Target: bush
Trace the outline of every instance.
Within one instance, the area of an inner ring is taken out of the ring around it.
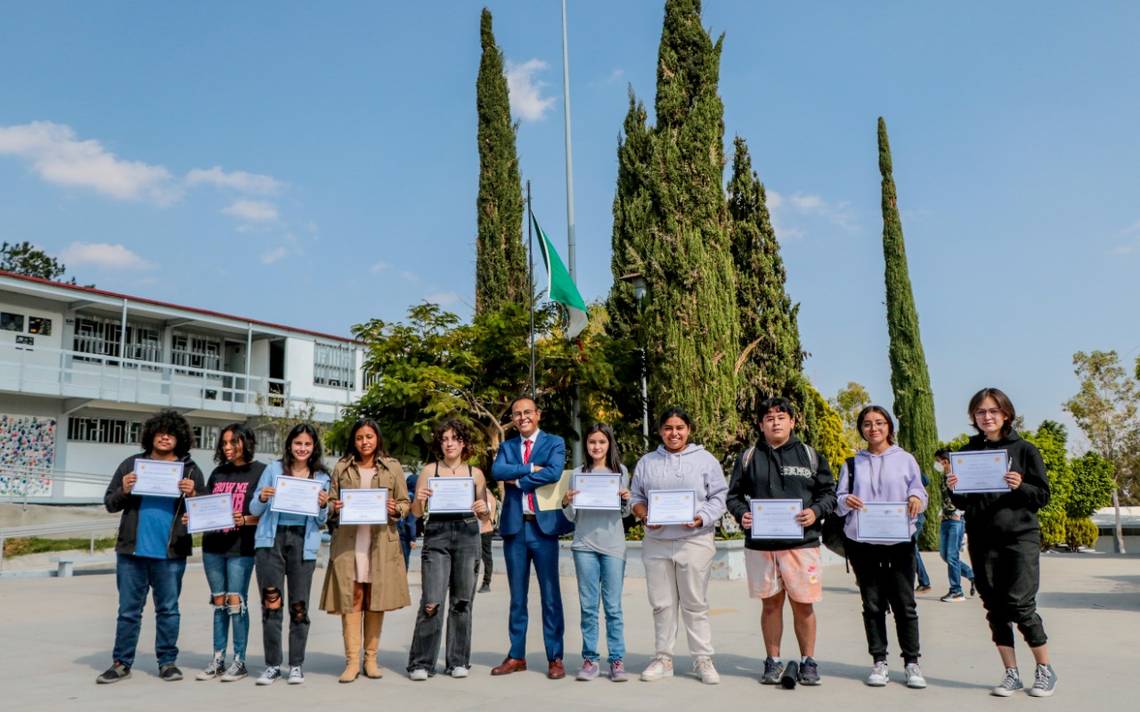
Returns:
[[[1113,465],[1103,457],[1093,452],[1089,452],[1079,458],[1074,459],[1071,464],[1074,475],[1070,494],[1065,511],[1071,520],[1087,519],[1099,509],[1110,505],[1115,486]]]
[[[1074,552],[1080,548],[1093,548],[1099,536],[1099,530],[1095,523],[1090,518],[1086,517],[1080,519],[1070,520],[1066,528],[1068,541],[1068,545]]]
[[[1067,535],[1069,520],[1063,511],[1056,511],[1049,509],[1044,509],[1039,512],[1039,521],[1042,535],[1041,543],[1042,549],[1050,549],[1069,545]]]

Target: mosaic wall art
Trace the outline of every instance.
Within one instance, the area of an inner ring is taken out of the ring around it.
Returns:
[[[37,497],[50,496],[52,488],[52,477],[33,476],[29,477],[29,473],[50,472],[54,469],[56,422],[53,418],[0,414],[0,496],[22,497],[27,496]]]

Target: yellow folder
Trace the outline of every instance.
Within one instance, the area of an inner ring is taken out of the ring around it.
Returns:
[[[535,491],[538,508],[542,511],[550,511],[562,508],[562,500],[572,483],[572,470],[568,469],[563,471],[560,481],[539,487]]]

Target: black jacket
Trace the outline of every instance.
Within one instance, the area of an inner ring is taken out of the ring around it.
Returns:
[[[123,478],[134,470],[135,459],[145,459],[149,453],[141,453],[124,460],[117,468],[104,495],[104,505],[109,513],[122,512],[115,549],[117,553],[133,555],[135,551],[139,512],[142,502],[142,496],[124,493],[122,483]],[[181,519],[184,512],[184,496],[178,499],[168,545],[167,552],[168,558],[186,558],[192,553],[192,539]],[[188,455],[180,459],[185,465],[183,476],[193,480],[195,493],[199,495],[206,493],[203,473]]]
[[[806,445],[794,436],[778,448],[773,449],[762,439],[756,444],[747,468],[743,468],[743,454],[734,466],[726,501],[728,510],[740,522],[744,514],[751,511],[750,499],[801,499],[804,508],[811,508],[816,514],[816,522],[805,530],[803,540],[755,540],[745,533],[745,546],[750,549],[770,551],[814,547],[819,547],[823,518],[832,513],[836,506],[836,483],[825,456],[817,452],[817,466],[813,474]]]
[[[962,451],[972,451],[1005,449],[1012,462],[1009,469],[1022,475],[1023,480],[1018,489],[1001,493],[951,494],[951,501],[965,512],[966,531],[972,541],[1006,541],[1020,538],[1024,535],[1038,533],[1040,529],[1037,512],[1050,501],[1050,489],[1042,457],[1036,447],[1012,431],[1009,435],[997,441],[988,441],[980,434],[972,437]]]

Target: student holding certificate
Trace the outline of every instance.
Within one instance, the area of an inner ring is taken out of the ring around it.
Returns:
[[[572,547],[580,601],[583,648],[583,664],[576,677],[581,681],[594,680],[599,674],[597,645],[598,635],[598,607],[600,598],[605,613],[607,646],[610,680],[621,683],[628,679],[623,660],[625,651],[622,605],[622,597],[626,547],[623,520],[630,512],[630,476],[621,461],[616,439],[609,425],[597,423],[586,429],[586,447],[588,463],[573,472],[574,482],[563,498],[563,512],[575,525]],[[589,503],[590,508],[576,507],[575,499],[581,494],[579,488],[585,482],[597,482],[613,487],[598,487],[604,493],[600,502]]]
[[[725,511],[726,484],[723,471],[717,459],[701,446],[688,443],[693,425],[690,416],[678,407],[664,411],[657,424],[662,445],[641,458],[636,465],[630,488],[632,511],[637,518],[645,522],[655,517],[651,498],[659,496],[670,504],[675,513],[688,503],[692,518],[684,523],[659,525],[647,523],[642,549],[648,597],[654,614],[655,657],[641,674],[642,681],[651,682],[673,676],[673,655],[679,614],[684,626],[695,673],[704,684],[718,684],[720,677],[714,666],[707,590],[715,549],[714,538],[715,526]]]
[[[188,454],[194,441],[187,419],[174,410],[164,410],[144,421],[140,437],[143,453],[125,459],[115,471],[105,493],[104,504],[109,513],[122,512],[116,546],[116,582],[119,596],[118,613],[112,666],[96,678],[98,684],[111,684],[130,677],[142,622],[142,616],[148,592],[153,592],[156,627],[155,650],[158,658],[159,676],[164,681],[180,681],[184,676],[176,664],[180,619],[179,598],[186,561],[192,550],[192,540],[182,519],[184,498],[206,493],[201,471]],[[176,496],[143,495],[133,492],[144,462],[156,462],[161,468],[176,464],[182,476],[175,484]]]
[[[243,424],[236,423],[226,426],[220,433],[215,452],[216,467],[205,485],[210,495],[229,495],[233,512],[233,526],[228,529],[204,532],[202,539],[203,568],[211,591],[213,611],[213,659],[196,678],[201,681],[219,679],[224,682],[236,681],[247,676],[246,658],[249,624],[247,601],[249,583],[255,563],[255,534],[258,518],[250,512],[253,496],[265,465],[254,460],[256,441],[253,431]],[[227,669],[225,663],[228,631],[232,625],[234,661]]]
[[[762,600],[761,628],[767,656],[761,680],[763,684],[820,685],[818,667],[814,659],[816,624],[813,604],[822,599],[820,540],[823,520],[835,508],[835,483],[826,458],[793,435],[796,421],[794,405],[780,396],[760,403],[762,436],[755,446],[748,448],[735,464],[727,500],[728,508],[746,530],[752,529],[752,505],[758,500],[778,500],[798,502],[801,508],[794,520],[803,530],[798,536],[746,537],[745,563],[750,596]],[[785,598],[790,598],[795,630],[801,657],[785,666],[780,656]]]
[[[951,470],[946,481],[953,504],[965,511],[968,546],[978,592],[986,609],[993,640],[1005,671],[1002,681],[990,691],[994,696],[1009,697],[1023,688],[1016,662],[1012,626],[1016,625],[1030,648],[1036,663],[1034,682],[1027,694],[1037,697],[1052,696],[1058,678],[1050,663],[1045,632],[1035,606],[1040,574],[1039,562],[1041,535],[1037,512],[1048,503],[1050,496],[1049,484],[1041,455],[1035,446],[1021,438],[1012,426],[1016,416],[1013,405],[1007,395],[997,388],[986,388],[973,395],[967,411],[977,433],[962,450],[966,452],[993,450],[1004,451],[1008,469],[1003,479],[1009,491],[964,494],[957,491],[959,477]]]
[[[379,641],[385,612],[410,605],[407,577],[396,524],[410,509],[405,476],[399,462],[385,455],[379,425],[370,418],[355,421],[349,433],[346,455],[336,464],[331,480],[330,497],[335,514],[344,506],[339,496],[343,489],[387,489],[387,521],[379,524],[340,524],[333,533],[321,604],[323,610],[341,616],[347,666],[339,679],[343,684],[357,680],[361,669],[362,625],[363,629],[363,665],[366,676],[375,679],[383,675],[377,660]]]
[[[456,419],[446,419],[433,428],[433,447],[439,459],[424,466],[418,477],[411,512],[417,517],[425,517],[421,562],[422,593],[410,650],[407,670],[412,681],[423,681],[434,674],[444,628],[443,603],[447,601],[447,640],[445,654],[445,673],[454,678],[467,678],[470,667],[472,612],[477,573],[473,564],[480,556],[480,522],[491,519],[484,495],[486,485],[483,472],[464,461],[471,456],[470,437],[465,426]],[[435,498],[444,482],[457,484],[456,490],[468,490],[470,495],[449,503]],[[467,511],[457,511],[465,503]]]
[[[903,659],[907,686],[914,689],[926,688],[926,682],[918,663],[920,657],[918,616],[915,598],[916,554],[911,537],[915,534],[917,517],[927,507],[928,499],[918,463],[912,455],[895,444],[894,422],[884,407],[872,405],[864,408],[857,417],[856,425],[867,446],[842,466],[837,492],[837,514],[845,518],[846,552],[854,570],[862,601],[864,628],[873,665],[865,684],[881,688],[889,683],[886,617],[887,610],[892,612]]]
[[[327,520],[330,477],[323,463],[319,433],[308,423],[299,423],[286,435],[283,456],[265,468],[250,506],[251,513],[259,518],[255,536],[255,561],[262,606],[263,645],[266,668],[256,681],[256,685],[269,686],[282,677],[282,632],[284,613],[288,610],[289,628],[288,685],[304,684],[303,666],[310,623],[309,613],[312,579],[321,542],[321,528]],[[281,476],[318,481],[323,488],[318,496],[318,513],[314,516],[275,511],[272,506],[278,480]]]

